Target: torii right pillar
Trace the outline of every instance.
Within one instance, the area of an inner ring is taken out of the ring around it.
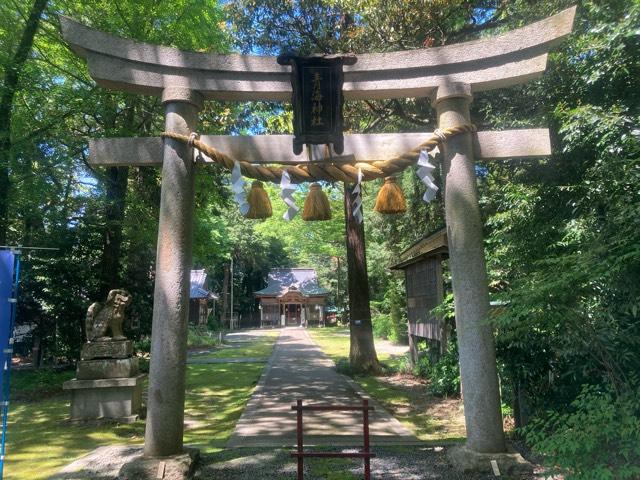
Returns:
[[[483,469],[491,469],[490,458],[506,452],[494,342],[492,328],[488,321],[489,307],[488,283],[484,251],[483,235],[471,134],[465,133],[454,136],[444,143],[443,154],[444,198],[451,273],[454,298],[459,359],[467,439],[462,456],[468,461],[473,456]],[[439,128],[443,129],[470,124],[469,106],[472,98],[470,85],[462,83],[450,83],[438,87],[434,100]],[[464,470],[477,470],[478,465],[470,466]],[[458,457],[453,463],[461,463]]]

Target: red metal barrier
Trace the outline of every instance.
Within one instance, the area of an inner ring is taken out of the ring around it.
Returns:
[[[340,406],[336,405],[325,405],[303,406],[302,400],[297,400],[296,405],[292,405],[291,409],[297,411],[297,451],[290,454],[297,458],[298,466],[297,480],[303,480],[303,461],[304,457],[343,458],[363,458],[364,462],[364,480],[370,480],[370,459],[375,457],[376,455],[370,452],[369,429],[369,412],[376,409],[368,404],[368,399],[363,399],[362,406],[344,405]],[[353,453],[333,452],[314,452],[304,451],[303,444],[303,411],[362,411],[363,415],[363,429],[364,445],[362,451]]]

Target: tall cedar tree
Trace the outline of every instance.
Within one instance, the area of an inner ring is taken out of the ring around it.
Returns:
[[[348,273],[348,287],[350,330],[350,365],[352,369],[365,372],[378,372],[380,368],[375,348],[373,337],[370,303],[369,284],[367,271],[364,224],[358,222],[353,213],[354,203],[354,196],[353,191],[356,186],[344,183],[344,199],[347,255]]]
[[[18,46],[5,71],[5,76],[0,97],[0,245],[5,245],[7,240],[8,226],[8,201],[10,184],[9,167],[12,147],[11,136],[12,114],[15,94],[19,87],[20,75],[22,69],[27,61],[33,45],[34,38],[39,26],[42,14],[47,5],[47,0],[35,0],[33,4]]]

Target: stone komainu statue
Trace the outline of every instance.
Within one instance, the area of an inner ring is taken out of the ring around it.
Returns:
[[[88,308],[86,319],[86,333],[88,342],[95,341],[120,340],[125,339],[122,329],[123,322],[125,317],[124,314],[125,310],[132,300],[129,292],[121,289],[114,289],[109,292],[106,302],[95,302]],[[111,337],[105,335],[109,329],[111,333]]]

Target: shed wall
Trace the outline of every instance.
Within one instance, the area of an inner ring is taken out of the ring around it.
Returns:
[[[431,310],[440,304],[443,298],[442,272],[441,257],[437,255],[409,265],[405,269],[409,334],[425,338],[442,341],[442,320],[431,313]]]

